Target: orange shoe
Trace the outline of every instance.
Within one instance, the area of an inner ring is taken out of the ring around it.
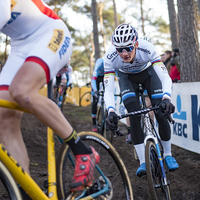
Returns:
[[[84,154],[76,155],[76,159],[74,176],[71,184],[70,185],[70,189],[72,192],[81,190],[87,186],[91,185],[93,180],[95,179],[94,177],[94,173],[95,165],[99,163],[100,162],[100,158],[99,154],[95,151],[93,147],[90,147],[92,151],[92,153],[90,154]]]

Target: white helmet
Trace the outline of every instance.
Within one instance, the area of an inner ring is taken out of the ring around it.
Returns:
[[[136,30],[129,24],[123,23],[124,24],[120,24],[115,30],[112,36],[112,44],[116,47],[124,47],[134,45],[138,38],[138,34]]]

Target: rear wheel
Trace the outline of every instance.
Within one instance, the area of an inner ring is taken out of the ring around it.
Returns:
[[[58,157],[56,171],[57,169],[58,199],[65,199],[71,195],[75,198],[79,199],[80,198],[89,197],[86,199],[92,199],[107,200],[111,199],[120,200],[133,200],[132,188],[128,174],[124,164],[119,155],[114,148],[105,138],[98,134],[93,132],[82,132],[78,134],[81,138],[88,146],[92,146],[99,153],[100,157],[100,164],[96,165],[95,174],[95,179],[93,182],[92,186],[85,188],[85,190],[74,194],[70,193],[69,185],[72,179],[74,172],[75,159],[68,145],[63,144]]]
[[[146,170],[148,183],[149,189],[151,195],[151,199],[154,200],[161,200],[159,199],[166,200],[171,200],[169,188],[166,178],[163,176],[166,176],[164,171],[162,174],[162,169],[160,163],[156,149],[156,148],[155,144],[151,141],[147,141],[145,149],[145,154]]]
[[[14,179],[8,170],[1,161],[0,164],[0,199],[3,200],[9,200],[7,199],[14,200],[22,200],[22,198],[18,187]]]

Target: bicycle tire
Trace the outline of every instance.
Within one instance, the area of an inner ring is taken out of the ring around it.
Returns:
[[[113,143],[114,133],[110,130],[108,129],[110,128],[106,127],[106,123],[105,122],[104,131],[104,135],[103,136],[112,144]],[[105,114],[106,117],[104,118],[106,118],[108,114],[107,109],[106,111],[106,116]]]
[[[2,200],[6,199],[15,200],[22,200],[22,198],[18,187],[14,179],[11,174],[2,162],[0,162],[0,196],[1,194],[0,199]]]
[[[81,97],[79,101],[79,106],[84,106],[84,103],[87,102],[91,101],[91,92],[87,91],[89,92],[84,93]]]
[[[78,134],[85,143],[90,146],[93,146],[100,156],[100,163],[96,166],[95,173],[95,180],[93,183],[93,187],[96,180],[97,184],[99,180],[100,182],[100,177],[105,176],[108,181],[110,187],[111,185],[111,190],[105,194],[97,197],[91,195],[95,195],[90,193],[91,198],[88,197],[87,199],[105,199],[126,200],[133,200],[132,188],[128,174],[124,164],[122,160],[117,152],[113,146],[102,136],[96,133],[92,132],[82,132]],[[59,199],[66,199],[70,193],[69,190],[69,184],[71,181],[73,176],[74,170],[72,159],[74,157],[68,145],[67,144],[63,144],[60,151],[57,161],[57,168],[56,166],[57,173],[57,177],[58,191],[57,191]],[[102,171],[103,175],[99,176],[98,166]],[[81,195],[85,192],[81,191]],[[79,191],[77,195],[80,195]],[[83,198],[85,197],[80,197]]]
[[[105,120],[107,116],[107,110],[106,113],[105,117],[104,115],[104,109],[102,112],[102,107],[100,107],[97,112],[97,116],[96,121],[98,132],[100,134],[105,138],[112,144],[114,135],[106,126],[106,124]]]
[[[104,132],[105,122],[103,122],[103,118],[104,116],[103,115],[105,114],[102,114],[102,109],[100,106],[97,111],[96,123],[98,132],[100,134],[103,136],[104,136]]]
[[[146,170],[147,178],[149,189],[151,195],[151,199],[154,200],[161,200],[159,199],[166,200],[171,200],[171,198],[168,184],[165,184],[164,181],[163,175],[158,156],[155,144],[152,141],[148,140],[145,147],[145,156]]]

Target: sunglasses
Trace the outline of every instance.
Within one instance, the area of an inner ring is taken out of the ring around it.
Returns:
[[[128,47],[116,48],[116,50],[120,53],[124,52],[122,51],[124,50],[129,53],[130,52],[132,52],[134,48],[134,46],[130,46]]]

